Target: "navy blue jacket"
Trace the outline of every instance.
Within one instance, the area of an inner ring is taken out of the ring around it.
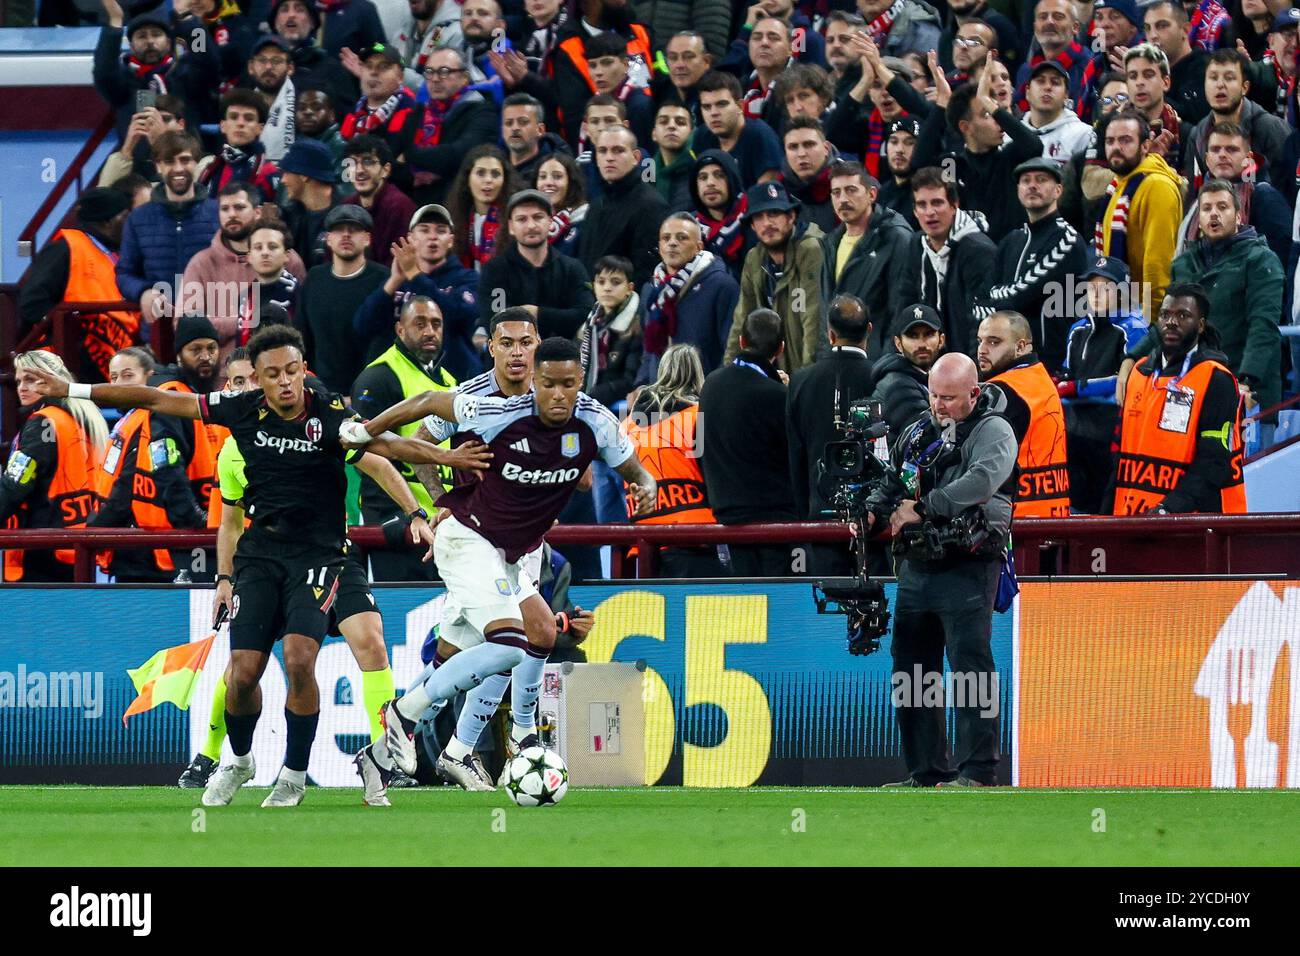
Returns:
[[[464,381],[482,372],[482,364],[472,345],[473,334],[478,322],[477,290],[480,276],[475,270],[465,267],[452,255],[443,266],[428,274],[421,274],[400,286],[395,296],[388,295],[382,284],[375,288],[361,305],[353,319],[354,330],[363,342],[390,330],[399,315],[401,307],[409,297],[418,295],[427,296],[438,304],[444,323],[443,368],[459,381]]]
[[[166,200],[164,185],[154,187],[153,200],[135,209],[126,220],[116,272],[118,287],[125,299],[136,301],[157,282],[175,285],[192,257],[209,246],[219,227],[217,203],[208,197],[206,186],[195,185],[195,199],[174,203]]]
[[[721,259],[715,258],[714,262],[701,271],[678,301],[676,334],[673,339],[673,344],[691,344],[699,350],[705,375],[718,368],[725,353],[740,292],[739,283],[730,273]],[[657,375],[660,356],[644,352],[636,381],[637,386],[654,381]],[[653,281],[643,284],[640,294],[643,311],[654,295]]]

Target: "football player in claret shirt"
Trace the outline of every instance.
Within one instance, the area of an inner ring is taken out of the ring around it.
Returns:
[[[80,396],[111,407],[142,408],[228,427],[246,459],[244,509],[252,524],[240,538],[233,563],[234,583],[230,636],[232,655],[227,694],[226,724],[234,760],[211,776],[202,801],[206,806],[223,806],[256,774],[250,747],[261,706],[259,683],[275,642],[283,637],[288,694],[286,704],[286,757],[275,787],[262,806],[295,806],[302,800],[309,757],[319,716],[319,692],[315,678],[315,660],[332,618],[344,634],[382,643],[382,623],[361,567],[346,558],[345,462],[361,458],[361,446],[339,434],[344,423],[355,418],[340,396],[306,389],[301,336],[291,327],[276,325],[262,330],[249,342],[249,354],[262,391],[198,395],[141,386],[74,385],[47,373],[37,373],[39,392],[50,397]],[[369,452],[398,460],[467,467],[466,453],[447,452],[425,442],[384,434],[363,443]],[[412,514],[412,535],[417,541],[432,542],[426,513]]]
[[[494,457],[480,481],[457,486],[442,496],[435,556],[448,591],[439,633],[462,649],[384,710],[388,740],[363,752],[361,767],[368,797],[384,788],[394,763],[408,774],[416,770],[415,723],[431,707],[478,686],[493,675],[511,671],[517,689],[516,706],[533,719],[544,666],[555,639],[555,615],[538,594],[524,564],[566,504],[588,465],[598,456],[627,481],[639,515],[651,511],[656,500],[655,480],[640,464],[617,419],[605,407],[579,391],[584,374],[578,346],[568,339],[547,338],[535,350],[534,392],[504,399],[464,393],[430,392],[398,404],[364,426],[356,422],[344,428],[347,441],[364,442],[368,436],[432,415],[479,435]],[[470,789],[487,789],[472,762],[472,746],[454,738],[438,760],[438,770]],[[535,733],[513,743],[521,750],[536,744]]]

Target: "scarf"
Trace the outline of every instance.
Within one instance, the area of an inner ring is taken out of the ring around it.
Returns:
[[[756,69],[751,74],[748,82],[748,86],[741,103],[744,114],[747,119],[761,119],[763,111],[774,88],[776,80],[764,87]]]
[[[481,227],[476,230],[472,221],[470,225],[470,247],[467,261],[462,257],[463,265],[478,270],[493,257],[495,249],[495,240],[499,225],[499,205],[492,204],[483,218]],[[478,218],[476,213],[473,218]]]
[[[705,234],[703,248],[730,264],[739,262],[745,239],[744,215],[747,211],[747,196],[743,194],[724,218],[716,220],[709,217],[705,212],[696,211],[695,217]]]
[[[270,108],[265,126],[260,140],[265,148],[266,157],[273,162],[279,163],[295,140],[295,125],[296,93],[291,77],[286,77]]]
[[[715,255],[706,249],[700,252],[676,272],[669,274],[662,261],[656,266],[651,282],[652,286],[651,293],[645,307],[646,323],[644,335],[645,351],[654,355],[662,354],[676,334],[678,317],[677,308],[680,298],[698,274],[715,261]]]
[[[315,9],[326,15],[332,12],[343,9],[351,0],[315,0],[314,5]]]
[[[239,5],[231,0],[222,0],[217,10],[210,16],[202,18],[214,40],[219,47],[228,45],[231,38],[230,29],[226,26],[225,21],[243,15]]]
[[[789,193],[805,204],[820,205],[830,201],[830,169],[839,158],[833,151],[826,163],[810,182],[802,183],[786,163],[781,179],[786,183]]]
[[[580,344],[580,359],[584,372],[583,390],[589,394],[598,382],[599,374],[608,368],[611,347],[616,337],[626,334],[632,327],[640,305],[639,296],[634,292],[612,317],[597,303],[593,308],[584,327]]]
[[[349,140],[357,135],[380,133],[394,115],[402,102],[405,89],[401,88],[375,110],[370,110],[364,95],[358,102],[353,112],[346,116],[341,128],[342,137]]]
[[[422,73],[425,64],[432,53],[440,44],[441,34],[446,27],[459,22],[459,20],[431,21],[428,28],[421,34],[417,22],[412,18],[407,28],[398,35],[398,41],[404,48],[404,57],[409,67],[418,73]]]
[[[292,324],[295,295],[299,282],[286,268],[275,282],[263,286],[260,281],[253,283],[252,294],[245,294],[242,299],[236,334],[236,345],[243,347],[264,322],[265,308],[268,304],[278,305],[286,312],[286,323]]]
[[[584,204],[574,209],[557,211],[553,216],[548,233],[548,244],[553,245],[566,239],[571,229],[575,228],[583,222],[588,209],[588,204]]]
[[[1107,202],[1095,228],[1094,247],[1098,256],[1108,255],[1127,261],[1127,219],[1133,198],[1145,177],[1146,173],[1139,173],[1132,176],[1115,203],[1108,221],[1105,212],[1119,187],[1119,177],[1115,177],[1106,189]],[[1105,237],[1108,230],[1110,234],[1109,254],[1105,250]]]
[[[173,55],[167,54],[156,64],[146,64],[142,62],[132,54],[125,54],[122,59],[123,64],[129,73],[138,80],[145,80],[148,87],[160,95],[168,93],[166,82],[166,76],[175,61]]]
[[[429,99],[425,104],[421,124],[415,135],[415,146],[423,148],[439,145],[445,120],[450,111],[460,100],[468,87],[464,87],[448,100]]]
[[[1288,77],[1270,48],[1263,56],[1263,62],[1272,67],[1276,80],[1278,93],[1276,99],[1275,112],[1280,118],[1287,119],[1289,107],[1294,98],[1296,81],[1295,77]]]
[[[1159,120],[1152,125],[1152,137],[1167,129],[1172,135],[1174,139],[1169,155],[1163,158],[1172,163],[1171,157],[1177,157],[1180,138],[1180,117],[1170,104],[1166,101],[1163,106]]]
[[[523,51],[528,63],[530,71],[544,75],[549,72],[552,53],[569,20],[569,13],[562,4],[557,15],[548,25],[533,30],[528,36]]]
[[[881,152],[885,137],[885,125],[882,114],[878,108],[874,108],[868,118],[867,123],[867,143],[864,155],[866,170],[876,179],[880,179]]]
[[[958,243],[968,235],[987,231],[987,221],[982,213],[977,211],[973,212],[958,208],[948,237],[941,249],[935,252],[926,237],[921,236],[921,248],[924,256],[923,264],[928,263],[935,277],[934,309],[942,315],[944,310],[943,295],[947,273],[952,253]],[[921,270],[921,302],[928,302],[927,292],[928,273],[924,266]]]
[[[896,0],[891,6],[865,26],[875,44],[882,49],[894,22],[904,7],[904,0]]]
[[[1189,41],[1192,48],[1208,51],[1213,51],[1219,48],[1223,31],[1230,21],[1227,11],[1217,0],[1201,0],[1190,19]]]

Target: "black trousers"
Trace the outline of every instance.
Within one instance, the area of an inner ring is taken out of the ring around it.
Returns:
[[[1001,566],[997,560],[968,560],[939,571],[925,570],[915,562],[904,561],[900,569],[892,643],[895,712],[909,775],[924,784],[939,783],[960,775],[991,786],[1000,756],[998,711],[1001,705],[991,647],[992,613]],[[937,702],[923,692],[935,675],[942,675],[945,650],[953,676],[954,695],[957,699],[955,757],[950,757],[942,695]]]
[[[756,578],[761,577],[782,577],[791,575],[792,554],[790,545],[730,545],[730,575],[734,577]]]

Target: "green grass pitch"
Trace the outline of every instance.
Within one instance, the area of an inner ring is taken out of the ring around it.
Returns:
[[[200,792],[163,788],[9,787],[0,787],[0,865],[253,865],[509,865],[535,853],[568,865],[1293,865],[1300,863],[1300,791],[1166,791],[1142,790],[1047,791],[896,791],[808,788],[571,790],[560,806],[534,809],[515,808],[502,793],[470,794],[449,788],[394,791],[392,809],[363,808],[359,790],[309,789],[304,805],[292,810],[262,810],[259,805],[267,789],[244,788],[231,806],[197,813]]]

